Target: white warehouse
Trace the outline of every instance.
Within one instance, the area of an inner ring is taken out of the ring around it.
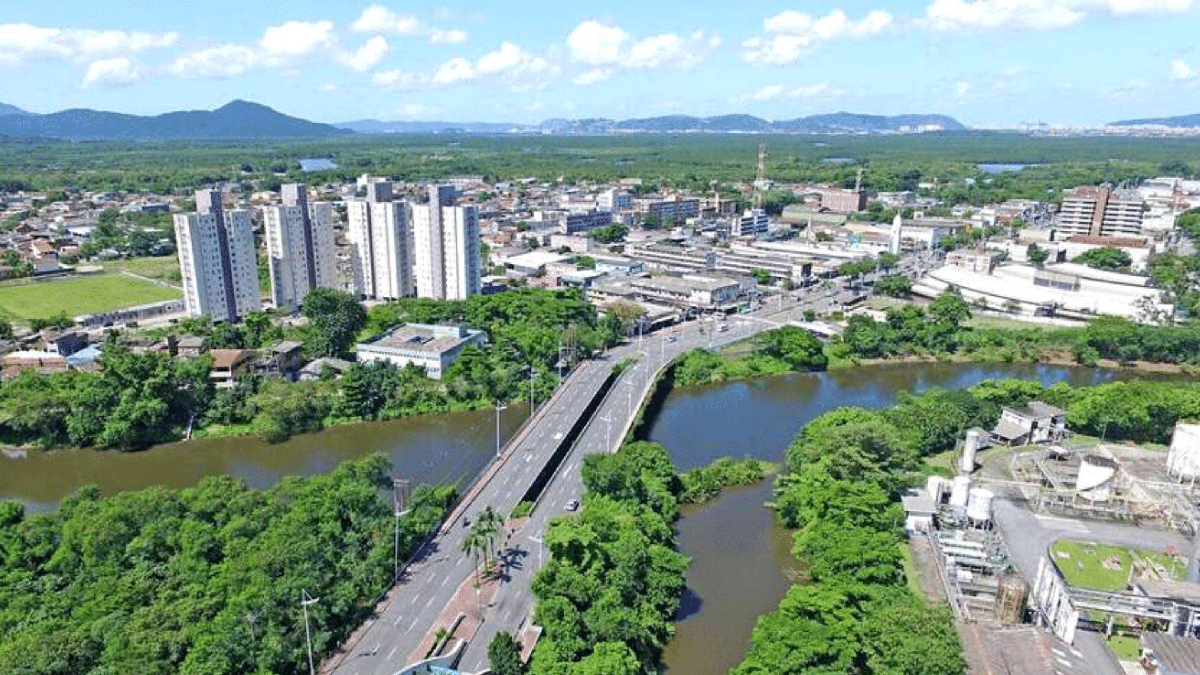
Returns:
[[[467,328],[461,325],[439,325],[407,324],[357,344],[358,362],[388,361],[400,367],[412,364],[424,368],[428,376],[434,379],[441,379],[443,372],[456,360],[463,349],[469,346],[486,344],[487,334],[481,330]]]

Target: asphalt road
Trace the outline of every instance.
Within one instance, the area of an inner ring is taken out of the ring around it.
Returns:
[[[581,495],[580,463],[583,455],[613,449],[643,398],[652,375],[663,364],[690,348],[728,343],[787,322],[802,304],[792,298],[783,303],[772,302],[758,311],[728,318],[729,330],[713,331],[714,321],[692,321],[610,350],[604,359],[582,363],[537,414],[537,418],[505,449],[501,467],[464,509],[470,521],[488,504],[504,515],[512,511],[547,461],[553,450],[600,387],[616,361],[639,354],[639,361],[622,375],[549,484],[530,520],[508,545],[513,548],[508,571],[509,576],[486,611],[484,624],[465,655],[462,665],[467,671],[486,668],[486,644],[499,628],[515,632],[531,614],[530,580],[545,558],[540,542],[549,519],[565,512],[566,502]],[[415,557],[392,592],[393,598],[365,628],[365,632],[335,668],[323,670],[340,675],[392,675],[405,666],[461,583],[472,574],[472,562],[460,549],[466,531],[461,513]],[[840,293],[812,297],[818,308],[835,302]]]

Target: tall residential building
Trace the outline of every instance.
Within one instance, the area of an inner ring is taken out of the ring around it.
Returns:
[[[601,211],[614,212],[626,211],[633,209],[634,205],[633,195],[628,191],[613,188],[599,193],[595,200],[596,209]]]
[[[1143,202],[1135,193],[1114,192],[1109,186],[1084,186],[1076,188],[1064,197],[1058,216],[1057,231],[1062,239],[1074,235],[1113,236],[1138,236],[1142,234]]]
[[[429,204],[412,206],[414,241],[414,270],[418,297],[461,301],[479,292],[481,287],[478,216],[477,206],[454,206],[454,189],[448,185],[432,185],[429,189]]]
[[[391,182],[385,181],[373,181],[366,184],[366,198],[347,200],[348,234],[350,243],[355,292],[362,297],[391,300],[413,295],[413,286],[411,255],[412,249],[412,235],[405,202],[393,199]]]
[[[257,275],[254,237],[250,213],[244,210],[224,211],[220,191],[197,191],[195,195],[197,213],[175,214],[174,223],[187,313],[192,316],[206,315],[217,321],[236,321],[248,313],[262,308]]]
[[[263,208],[271,286],[272,301],[276,307],[294,309],[300,306],[308,292],[318,287],[337,288],[332,207],[328,202],[309,203],[305,184],[284,184],[282,188],[282,205]]]

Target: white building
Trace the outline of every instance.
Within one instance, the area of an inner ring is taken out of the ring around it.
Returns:
[[[1058,216],[1057,230],[1061,238],[1071,235],[1116,236],[1138,236],[1142,234],[1143,201],[1136,191],[1115,191],[1107,186],[1096,187],[1085,186],[1075,188],[1064,197]]]
[[[597,210],[611,213],[631,210],[634,205],[633,195],[628,191],[613,188],[599,193],[595,201],[595,206]]]
[[[356,344],[358,362],[386,361],[400,367],[412,364],[425,369],[427,376],[440,380],[444,371],[456,360],[463,349],[473,345],[481,345],[487,342],[487,334],[480,330],[470,329],[460,325],[448,326],[413,324],[408,324]]]
[[[375,181],[365,184],[367,194],[365,199],[347,200],[348,233],[350,243],[355,292],[362,297],[391,300],[412,295],[414,287],[412,269],[412,234],[405,203],[393,199],[391,182]]]
[[[769,219],[765,211],[761,209],[747,209],[742,215],[733,217],[731,224],[731,236],[738,237],[744,237],[765,235],[768,231]]]
[[[175,214],[174,221],[186,311],[189,316],[208,316],[217,321],[236,321],[249,312],[262,309],[258,283],[254,238],[250,214],[244,210],[224,211],[220,191],[199,191],[195,193],[197,213]]]
[[[332,225],[332,206],[326,202],[309,203],[306,186],[301,184],[284,184],[282,188],[282,206],[271,206],[263,209],[271,284],[272,303],[278,308],[299,308],[309,291],[319,287],[336,288],[335,249]]]
[[[481,284],[479,242],[478,209],[474,206],[454,206],[453,188],[447,185],[433,185],[429,187],[430,200],[428,204],[412,206],[414,241],[414,269],[417,295],[421,297],[450,300],[464,300],[480,291]]]

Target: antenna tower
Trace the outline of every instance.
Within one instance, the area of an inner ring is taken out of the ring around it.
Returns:
[[[753,208],[758,209],[762,209],[763,195],[767,185],[766,172],[767,146],[765,141],[760,143],[759,147],[757,173],[754,188]]]

